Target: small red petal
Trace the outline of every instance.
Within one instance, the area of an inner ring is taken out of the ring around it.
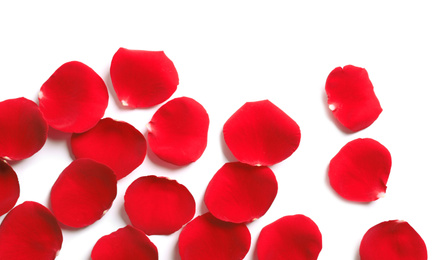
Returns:
[[[0,216],[6,213],[13,208],[19,198],[20,190],[18,179],[16,173],[8,163],[0,159]]]
[[[42,86],[39,95],[39,105],[44,117],[50,126],[61,131],[70,133],[74,132],[78,133],[86,131],[94,126],[102,117],[108,104],[108,92],[105,84],[101,77],[94,72],[91,68],[80,62],[72,61],[64,64],[58,68]]]
[[[148,235],[168,235],[180,229],[185,224],[192,219],[195,213],[195,202],[193,197],[186,187],[180,184],[174,180],[170,180],[164,177],[146,176],[137,179],[129,186],[124,197],[125,201],[125,209],[132,224],[137,228],[143,231]]]
[[[0,227],[0,259],[28,260],[32,259],[47,260],[55,259],[59,250],[61,249],[63,239],[61,230],[55,218],[47,208],[38,203],[28,201],[17,206],[7,214]]]
[[[138,130],[128,123],[114,120],[110,118],[106,118],[99,121],[97,125],[86,132],[79,134],[73,134],[71,140],[71,146],[73,154],[77,158],[88,158],[104,164],[111,168],[116,175],[118,180],[126,176],[139,166],[144,161],[147,148],[147,144],[145,138]]]
[[[322,248],[322,236],[318,227],[310,218],[299,214],[300,215],[285,216],[268,225],[263,228],[259,236],[257,246],[258,260],[285,260],[289,259],[310,260],[316,260]]]
[[[149,123],[148,143],[153,152],[161,159],[170,163],[181,166],[196,161],[203,153],[207,145],[207,136],[209,125],[209,118],[207,113],[203,106],[191,98],[182,97],[171,100],[165,104],[153,115],[152,119]]]
[[[98,162],[88,159],[77,159],[68,166],[64,170],[54,184],[52,188],[50,197],[52,210],[56,218],[62,223],[70,227],[79,228],[87,226],[93,223],[101,218],[111,206],[116,196],[117,190],[117,185],[116,176],[110,168]]]
[[[269,166],[280,162],[289,157],[299,146],[301,134],[300,129],[297,123],[280,109],[268,100],[252,102],[246,103],[228,119],[224,126],[223,131],[225,141],[228,147],[233,154],[239,161],[252,165],[260,165]]]
[[[46,141],[48,130],[48,126],[42,115],[37,104],[32,101],[25,98],[17,98],[0,102],[0,157],[9,160],[21,160],[30,157],[42,148]]]
[[[136,108],[143,107],[150,107],[161,103],[168,99],[176,90],[179,83],[178,75],[175,67],[172,61],[167,57],[163,51],[129,50],[121,47],[114,55],[110,67],[110,74],[115,92],[123,105]]]
[[[385,194],[386,190],[386,184],[389,177],[391,166],[391,156],[388,150],[378,142],[369,138],[357,139],[346,144],[332,159],[329,166],[329,178],[331,186],[339,195],[348,200],[359,202],[369,202],[377,200]]]
[[[237,162],[232,163],[227,163],[214,175],[207,188],[204,199],[207,207],[212,215],[221,220],[234,223],[240,223],[249,222],[261,217],[266,213],[277,195],[278,187],[277,181],[272,170],[265,166],[253,166]]]
[[[354,132],[361,130],[371,125],[378,117],[382,111],[379,101],[375,95],[373,86],[369,78],[367,71],[363,68],[356,67],[351,65],[348,65],[343,68],[339,67],[335,68],[329,75],[326,82],[325,88],[328,99],[328,104],[334,115],[341,124],[350,130]]]
[[[121,228],[114,232],[99,239],[93,248],[91,256],[92,260],[158,260],[158,252],[156,247],[143,232],[130,226],[125,226],[127,227]]]
[[[181,260],[203,260],[226,259],[243,259],[249,250],[251,242],[251,235],[246,225],[224,222],[213,217],[209,212],[196,218],[185,226],[180,235],[178,244]]]
[[[420,236],[407,222],[398,220],[391,220],[376,225],[368,230],[361,241],[360,248],[360,260],[427,260],[427,249],[423,240]]]

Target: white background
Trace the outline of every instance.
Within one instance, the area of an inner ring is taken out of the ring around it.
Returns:
[[[146,50],[163,50],[174,63],[179,73],[180,83],[172,98],[186,96],[194,98],[206,108],[211,120],[207,149],[198,161],[186,167],[173,167],[150,155],[139,168],[118,183],[118,195],[110,211],[99,222],[79,230],[63,230],[64,242],[58,259],[87,260],[97,239],[129,223],[123,208],[123,196],[128,185],[140,176],[155,174],[176,179],[190,189],[197,203],[197,214],[206,213],[203,197],[207,184],[214,174],[225,162],[235,160],[225,148],[221,133],[224,123],[244,102],[268,99],[282,109],[300,125],[302,136],[300,147],[290,158],[272,167],[278,179],[279,189],[276,199],[265,216],[248,225],[252,235],[252,246],[245,259],[256,259],[255,252],[257,237],[262,227],[285,215],[305,214],[317,223],[323,235],[323,246],[319,260],[344,259],[359,260],[358,249],[363,234],[371,227],[383,221],[397,219],[407,220],[426,241],[430,259],[445,259],[444,242],[445,225],[443,209],[445,194],[444,159],[445,131],[444,116],[445,58],[445,10],[439,1],[330,1],[244,1],[224,1],[220,3],[205,1],[184,1],[155,3],[150,1],[53,1],[1,1],[0,9],[0,101],[23,96],[37,102],[39,88],[59,66],[71,60],[81,61],[95,70],[111,89],[109,68],[112,57],[119,47]],[[358,204],[343,200],[328,186],[327,169],[330,160],[346,142],[360,137],[373,138],[387,147],[392,155],[393,165],[385,197],[369,204]],[[333,68],[353,64],[367,69],[384,111],[376,122],[365,130],[352,134],[345,133],[338,126],[327,108],[324,87],[326,77]],[[42,150],[29,159],[13,164],[21,185],[21,194],[18,204],[31,199],[48,206],[49,192],[59,173],[72,161],[66,141],[69,136],[51,131],[50,137]],[[147,109],[122,110],[109,90],[110,98],[106,116],[129,122],[146,135],[145,125],[159,106]],[[149,237],[158,247],[160,259],[180,259],[176,249],[179,231],[171,235]]]

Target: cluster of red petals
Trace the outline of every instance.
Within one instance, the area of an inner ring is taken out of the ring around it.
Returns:
[[[182,260],[203,260],[226,259],[243,259],[249,250],[251,242],[251,236],[247,227],[243,224],[237,224],[224,222],[213,217],[210,213],[206,213],[206,214],[199,216],[186,225],[180,234],[178,243],[179,253]]]
[[[9,160],[21,160],[30,157],[42,148],[45,143],[47,138],[48,126],[39,109],[36,103],[25,98],[17,98],[15,99],[11,99],[0,102],[0,159],[3,158]]]
[[[20,188],[17,176],[15,172],[10,165],[6,162],[0,159],[0,216],[6,213],[13,208],[17,201],[19,197],[20,193]]]
[[[56,218],[62,223],[67,226],[78,228],[88,226],[101,218],[111,206],[117,194],[117,182],[116,177],[112,170],[107,166],[90,159],[76,159],[69,166],[65,168],[53,185],[50,196],[52,210]]]

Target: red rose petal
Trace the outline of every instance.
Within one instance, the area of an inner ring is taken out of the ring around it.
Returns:
[[[221,220],[234,223],[250,222],[264,215],[267,211],[276,197],[278,189],[277,181],[272,170],[265,166],[258,167],[236,162],[232,163],[227,163],[214,175],[207,188],[204,199],[207,207],[213,216]]]
[[[339,195],[348,200],[359,202],[370,202],[378,199],[384,195],[386,191],[386,184],[390,173],[391,165],[391,156],[388,150],[378,142],[372,139],[367,138],[365,139],[356,139],[346,144],[331,161],[329,167],[329,178],[331,186]]]
[[[125,226],[127,227],[121,228],[114,232],[99,239],[93,248],[91,256],[92,260],[143,260],[158,260],[158,252],[156,247],[143,232],[130,226]]]
[[[38,203],[29,201],[17,206],[8,213],[0,226],[0,259],[28,260],[32,259],[47,260],[55,259],[59,250],[61,249],[63,239],[61,230],[55,218],[47,208]]]
[[[209,118],[205,109],[197,102],[190,98],[182,97],[171,100],[165,104],[153,115],[152,119],[149,123],[148,143],[153,152],[161,159],[170,163],[181,166],[196,161],[203,153],[207,144],[207,136],[209,125]]]
[[[87,226],[93,223],[101,218],[111,206],[116,196],[117,190],[117,185],[116,176],[110,168],[102,164],[89,159],[77,159],[68,166],[64,170],[54,184],[52,188],[50,197],[51,201],[52,210],[56,218],[62,223],[70,227],[79,228]]]
[[[0,159],[0,216],[6,213],[13,208],[19,198],[20,190],[18,179],[16,173],[8,163]]]
[[[267,166],[275,164],[282,161],[287,158],[298,148],[301,136],[300,129],[296,122],[271,102],[267,100],[262,101],[248,102],[245,104],[228,119],[224,126],[223,131],[225,141],[228,147],[233,154],[239,161],[252,165],[262,165]]]
[[[150,107],[161,103],[168,99],[176,90],[179,83],[178,75],[175,67],[172,61],[167,57],[163,51],[128,50],[130,49],[121,48],[114,54],[110,68],[110,74],[115,92],[123,105],[136,108],[143,107]]]
[[[44,117],[50,126],[61,131],[70,133],[74,132],[78,133],[86,131],[94,126],[103,116],[108,103],[108,94],[106,86],[102,78],[98,75],[89,67],[81,62],[72,61],[64,64],[58,68],[42,86],[39,95],[39,105]]]
[[[112,169],[116,175],[118,180],[126,176],[139,166],[144,161],[147,148],[147,144],[145,138],[138,130],[128,123],[114,120],[110,118],[106,118],[99,121],[97,125],[86,132],[79,134],[73,134],[71,140],[71,146],[73,154],[77,158],[89,158],[106,165]]]
[[[0,102],[0,157],[9,160],[21,160],[30,157],[42,148],[46,141],[48,130],[48,126],[42,115],[37,104],[32,101],[25,98],[17,98]]]
[[[203,260],[226,259],[243,259],[249,250],[251,241],[251,236],[247,227],[243,224],[235,224],[221,221],[212,216],[209,212],[196,218],[184,227],[179,237],[178,247],[181,260]]]
[[[376,225],[368,230],[361,241],[360,248],[360,260],[427,260],[427,249],[423,240],[420,236],[407,222],[398,220],[391,220]]]
[[[325,87],[326,93],[328,97],[328,104],[334,115],[341,124],[350,130],[354,132],[361,130],[371,125],[378,117],[382,111],[379,101],[374,92],[373,86],[369,78],[367,71],[363,68],[356,67],[351,65],[348,65],[343,68],[339,67],[335,68],[328,76]]]
[[[310,260],[316,260],[322,248],[322,236],[318,227],[311,219],[303,215],[293,215],[291,216],[286,216],[264,227],[259,236],[257,246],[258,260],[285,260],[289,259]]]
[[[129,186],[124,197],[125,201],[125,209],[132,224],[137,228],[143,231],[148,235],[168,235],[180,229],[185,224],[192,219],[195,213],[195,202],[193,197],[186,187],[180,184],[174,180],[170,180],[164,177],[146,176],[137,179]]]

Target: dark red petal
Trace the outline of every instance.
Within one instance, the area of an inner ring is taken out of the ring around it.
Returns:
[[[170,234],[178,230],[185,224],[192,219],[195,213],[195,202],[193,197],[186,187],[173,180],[168,179],[164,177],[146,176],[137,179],[129,186],[124,197],[125,201],[125,209],[132,224],[137,228],[143,231],[148,235],[165,235]]]
[[[163,51],[129,50],[121,47],[114,55],[110,67],[110,74],[115,92],[123,105],[136,108],[141,107],[150,107],[161,103],[168,99],[176,90],[179,83],[178,75],[175,67],[172,61],[167,57]]]
[[[328,105],[333,114],[342,125],[354,132],[361,130],[371,125],[378,117],[382,111],[379,101],[375,95],[373,86],[369,78],[367,71],[363,68],[356,67],[351,65],[348,65],[343,68],[339,67],[335,68],[329,75],[326,82],[325,88],[328,99]]]
[[[144,160],[146,155],[147,145],[145,138],[138,130],[128,123],[114,120],[110,118],[106,118],[99,121],[97,125],[86,132],[79,134],[73,134],[71,140],[71,146],[73,154],[77,158],[89,158],[106,165],[112,169],[116,175],[118,180],[126,176],[139,166]]]
[[[289,259],[310,260],[316,260],[322,248],[322,236],[318,227],[311,219],[303,215],[292,215],[283,217],[263,228],[259,236],[257,246],[258,260],[285,260]]]
[[[76,228],[84,227],[89,225],[100,219],[108,210],[111,206],[116,196],[117,190],[117,185],[116,176],[110,168],[98,162],[88,159],[77,159],[68,166],[64,170],[54,184],[52,188],[50,197],[52,210],[56,218],[62,223],[68,226]]]
[[[221,220],[229,222],[238,223],[249,222],[261,217],[266,213],[277,195],[278,187],[277,181],[272,170],[265,166],[253,166],[237,162],[232,163],[227,163],[214,175],[207,188],[204,199],[207,207],[213,216]]]
[[[195,161],[203,154],[207,144],[207,136],[209,125],[209,118],[207,113],[203,106],[191,98],[182,97],[171,100],[162,106],[153,116],[148,126],[149,130],[148,137],[148,142],[150,147],[155,154],[163,160],[176,165],[185,165]]]
[[[32,259],[47,260],[54,260],[61,248],[63,239],[61,230],[55,218],[47,208],[38,203],[29,201],[17,206],[7,214],[0,227],[0,259],[28,260]]]
[[[423,240],[420,236],[407,222],[398,220],[391,220],[376,225],[368,230],[361,241],[360,248],[360,260],[427,260],[427,249]]]
[[[246,103],[228,119],[224,126],[223,131],[225,141],[228,147],[233,154],[239,161],[252,165],[260,165],[269,166],[280,162],[289,157],[299,146],[301,134],[300,129],[296,122],[271,102],[267,100],[252,102]]]
[[[388,150],[378,142],[369,138],[357,139],[346,144],[331,161],[329,167],[329,178],[331,186],[339,195],[348,200],[359,202],[370,202],[378,199],[384,195],[386,191],[386,184],[390,173],[391,165],[391,156]]]
[[[48,126],[42,115],[37,104],[32,101],[25,98],[17,98],[0,102],[0,157],[9,160],[19,160],[27,158],[31,156],[41,149],[46,142],[48,130]]]
[[[6,213],[13,208],[17,201],[19,197],[20,193],[20,189],[18,179],[16,173],[8,163],[0,159],[0,216]]]
[[[114,232],[99,239],[93,248],[91,256],[92,260],[158,260],[158,252],[156,247],[143,232],[130,226],[125,226],[127,227],[121,228]]]
[[[203,260],[226,259],[243,259],[249,250],[251,242],[251,236],[247,227],[243,224],[235,224],[221,221],[212,216],[209,212],[196,218],[185,226],[180,235],[178,244],[181,260]]]
[[[64,64],[58,68],[42,86],[39,95],[39,105],[44,117],[50,126],[58,130],[70,133],[74,132],[78,133],[86,131],[94,126],[103,116],[108,103],[108,94],[106,86],[102,78],[98,75],[89,67],[81,62],[72,61]]]

